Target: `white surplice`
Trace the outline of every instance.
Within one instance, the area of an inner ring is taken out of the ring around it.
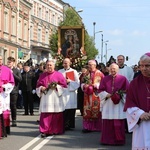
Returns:
[[[125,76],[130,83],[133,79],[134,73],[132,68],[128,66],[124,66],[124,68],[119,69],[118,75],[119,74]]]
[[[112,98],[108,98],[106,101],[105,99],[108,93],[106,91],[102,91],[104,92],[99,93],[99,96],[101,100],[100,105],[100,110],[102,113],[102,119],[125,119],[126,117],[126,115],[124,111],[123,112],[125,100],[125,94],[121,101],[117,104],[114,104],[112,100],[110,99]]]
[[[77,90],[79,87],[80,86],[79,81],[79,77],[78,72],[74,69],[70,68],[69,70],[61,69],[58,71],[62,73],[65,78],[66,78],[66,72],[68,72],[73,71],[74,73],[74,75],[75,81],[70,81],[70,83],[69,83],[67,88],[65,88],[65,92],[63,94],[63,100],[65,107],[65,109],[72,109],[77,108]]]
[[[3,111],[10,110],[10,94],[14,87],[15,86],[10,83],[6,83],[8,84],[3,84],[2,87],[5,88],[5,91],[1,92],[0,95],[0,113],[1,115]]]
[[[41,113],[42,111],[42,113],[45,112],[63,112],[65,109],[64,104],[62,99],[62,95],[64,91],[64,88],[59,85],[57,85],[57,90],[55,89],[56,90],[52,90],[50,89],[46,94],[42,93],[41,94],[41,90],[42,86],[41,86],[38,88],[36,88],[36,92],[39,97],[41,97],[40,100],[39,112]]]
[[[128,108],[126,112],[127,120],[128,124],[128,128],[129,132],[133,132],[132,137],[132,150],[150,150],[150,120],[146,121],[143,121],[138,124],[137,124],[139,120],[140,116],[145,112],[137,107],[131,107],[133,108]]]

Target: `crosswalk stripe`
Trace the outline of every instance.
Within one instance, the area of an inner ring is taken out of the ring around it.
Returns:
[[[40,139],[41,139],[41,135],[38,135],[38,136],[28,143],[18,150],[26,150],[36,142]]]
[[[47,137],[40,143],[35,147],[31,150],[40,150],[49,140],[53,138],[53,136],[49,136]]]

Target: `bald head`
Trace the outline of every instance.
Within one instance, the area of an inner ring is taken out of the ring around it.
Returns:
[[[71,64],[71,62],[69,58],[65,58],[63,61],[63,65],[64,69],[69,69]]]

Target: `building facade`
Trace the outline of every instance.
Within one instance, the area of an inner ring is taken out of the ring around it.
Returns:
[[[31,3],[28,2],[24,0],[19,0],[21,1],[15,0],[0,0],[0,20],[1,18],[0,25],[0,55],[2,55],[4,59],[3,60],[4,62],[2,63],[6,64],[7,58],[7,57],[12,56],[17,60],[16,62],[23,60],[27,59],[29,51],[30,51],[30,41],[28,40],[29,36],[28,27],[29,29],[30,19],[30,11],[32,6]],[[20,56],[22,57],[18,57],[19,51],[23,51],[23,54]]]
[[[63,20],[63,14],[64,4],[65,3],[60,0],[0,0],[0,20],[1,18],[0,25],[0,55],[4,56],[4,64],[6,63],[7,59],[7,57],[12,56],[16,58],[17,62],[24,62],[28,60],[30,58],[32,58],[34,64],[38,63],[46,58],[48,58],[47,59],[51,57],[51,51],[49,47],[49,39],[51,34],[58,28],[59,24],[59,22]]]
[[[41,1],[37,0],[31,0],[33,7],[31,11],[31,18],[30,29],[31,53],[31,57],[34,63],[35,64],[45,59],[51,58],[51,51],[49,47],[49,43],[50,35],[53,34],[54,31],[58,29],[59,24],[63,19],[63,5],[64,3],[59,0],[45,0]]]

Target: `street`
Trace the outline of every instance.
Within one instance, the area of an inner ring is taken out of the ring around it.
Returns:
[[[3,138],[0,142],[0,149],[3,150],[41,150],[50,150],[48,149],[55,150],[63,150],[70,149],[79,150],[83,149],[90,150],[130,150],[131,148],[131,139],[132,134],[126,134],[126,144],[123,146],[113,146],[101,145],[99,141],[100,141],[100,133],[96,132],[86,133],[82,133],[82,118],[80,115],[79,110],[77,110],[76,115],[76,127],[75,129],[70,131],[66,131],[64,135],[58,135],[50,136],[44,139],[40,137],[40,133],[39,133],[37,120],[39,119],[38,108],[34,108],[34,116],[23,116],[24,110],[22,109],[17,110],[17,127],[11,127],[11,133],[7,138]]]

